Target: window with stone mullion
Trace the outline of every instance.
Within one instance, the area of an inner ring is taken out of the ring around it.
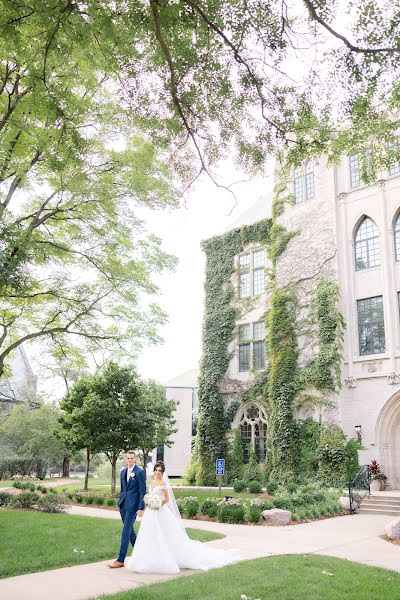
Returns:
[[[375,354],[385,352],[385,336],[384,321],[383,296],[376,297],[358,300],[357,303],[359,338],[359,347],[360,355],[364,355]]]

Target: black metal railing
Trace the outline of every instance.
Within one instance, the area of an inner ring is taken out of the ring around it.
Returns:
[[[362,466],[357,474],[352,481],[348,483],[349,497],[349,509],[351,513],[355,511],[356,507],[354,506],[355,502],[359,507],[362,502],[367,494],[370,494],[370,486],[371,476],[370,469],[369,465]]]

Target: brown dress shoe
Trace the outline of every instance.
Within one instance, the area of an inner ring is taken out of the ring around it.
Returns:
[[[124,563],[116,560],[115,561],[107,566],[110,568],[119,568],[124,567]]]

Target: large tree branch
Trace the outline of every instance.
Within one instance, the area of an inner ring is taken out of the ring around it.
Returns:
[[[311,0],[303,0],[312,18],[317,22],[336,38],[343,42],[348,49],[352,52],[357,53],[373,55],[381,53],[390,54],[399,53],[400,49],[398,48],[383,47],[373,48],[361,47],[356,45],[349,41],[346,37],[335,30],[319,15],[316,8]]]

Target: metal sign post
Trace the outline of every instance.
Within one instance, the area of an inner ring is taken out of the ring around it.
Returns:
[[[224,475],[225,471],[225,460],[223,459],[217,459],[216,462],[216,474],[218,478],[219,490],[219,498],[221,501],[221,494],[222,476]]]

